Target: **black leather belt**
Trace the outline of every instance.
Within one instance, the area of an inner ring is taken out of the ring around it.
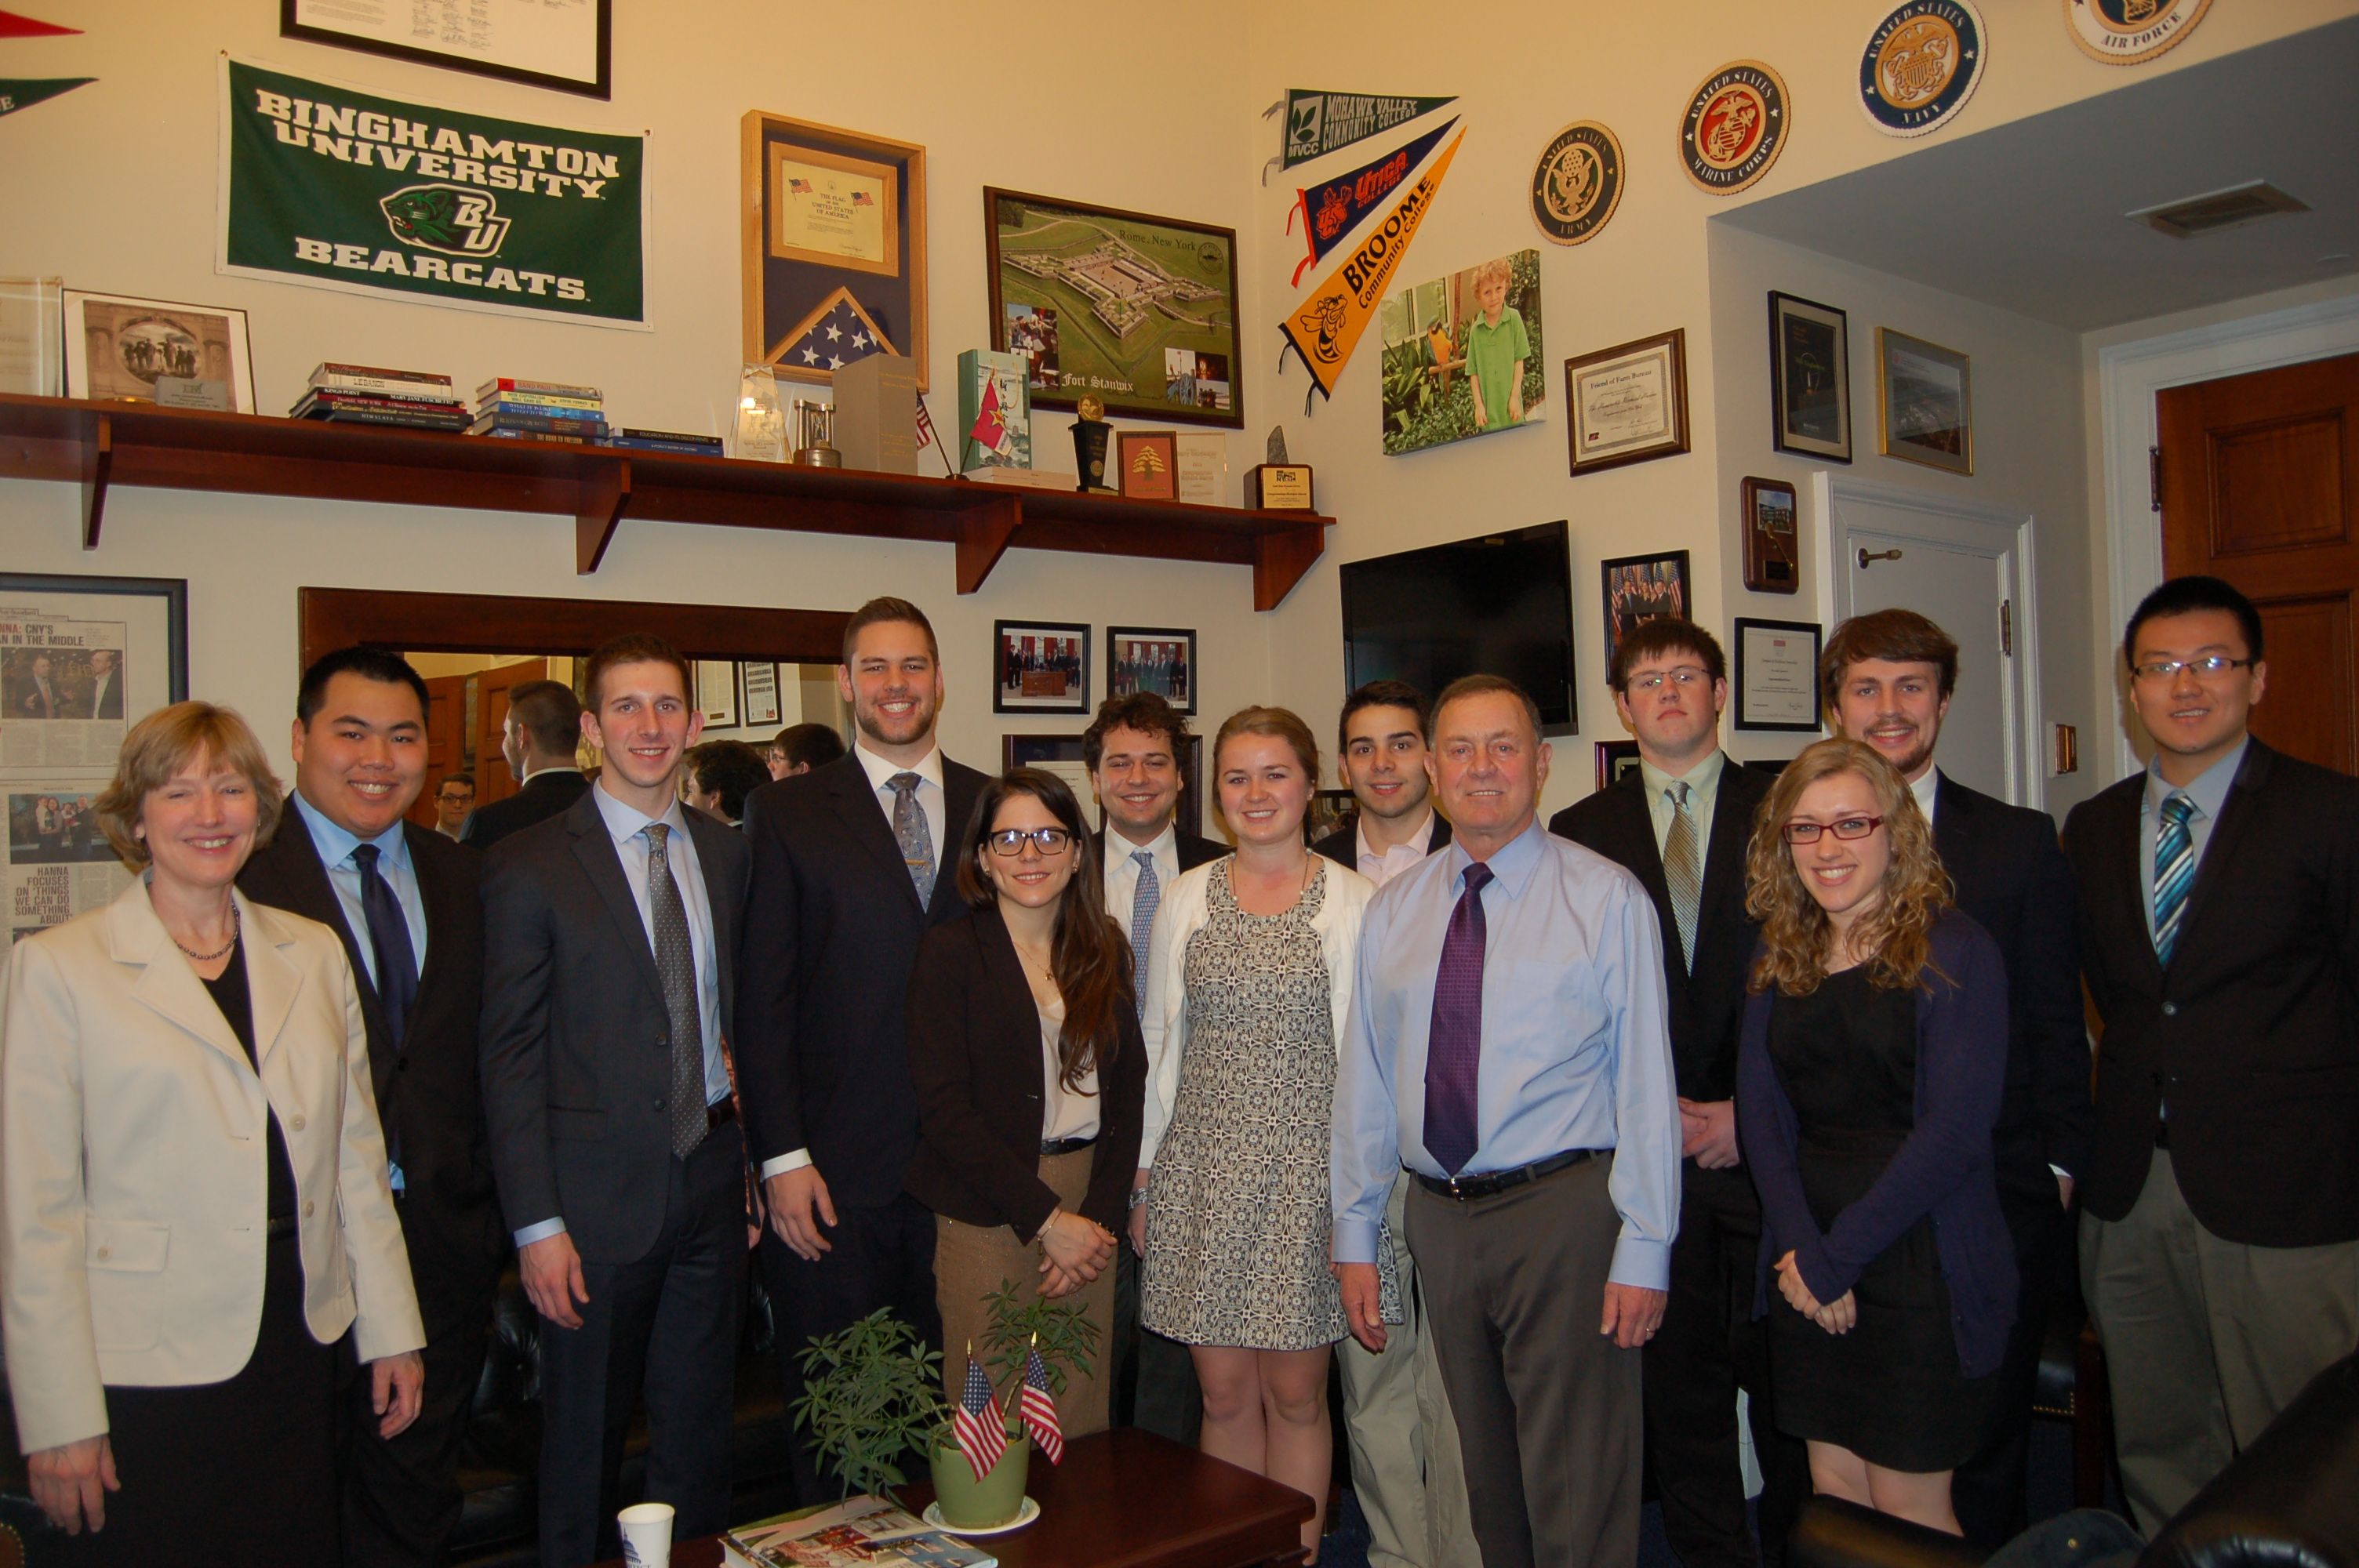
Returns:
[[[734,1095],[709,1104],[707,1108],[708,1122],[708,1132],[736,1121],[739,1112]]]
[[[267,1239],[278,1239],[297,1235],[299,1223],[297,1217],[291,1215],[268,1217],[266,1221],[265,1233]]]
[[[1040,1156],[1046,1158],[1071,1154],[1091,1148],[1098,1139],[1093,1135],[1086,1138],[1071,1138],[1051,1141],[1042,1141],[1040,1144]]]
[[[1560,1153],[1525,1166],[1502,1172],[1440,1179],[1412,1172],[1418,1182],[1430,1193],[1463,1202],[1484,1198],[1538,1180],[1592,1159],[1599,1152],[1589,1150],[1575,1150]]]

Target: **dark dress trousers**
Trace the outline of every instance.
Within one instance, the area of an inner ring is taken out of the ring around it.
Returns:
[[[905,999],[925,931],[971,914],[956,888],[955,858],[986,775],[943,759],[944,822],[930,900],[922,906],[876,791],[855,752],[749,794],[744,827],[754,863],[740,964],[746,981],[736,1039],[738,1076],[755,1165],[807,1148],[839,1215],[828,1251],[808,1263],[766,1229],[760,1250],[777,1318],[782,1380],[789,1405],[803,1392],[797,1354],[812,1336],[834,1333],[885,1305],[934,1342],[940,1336],[932,1264],[936,1233],[932,1214],[904,1192],[919,1120],[905,1034]],[[821,1476],[804,1433],[793,1435],[797,1493],[805,1504],[832,1499],[841,1488]]]
[[[1358,821],[1357,813],[1345,816],[1334,831],[1312,843],[1314,851],[1350,870],[1358,871],[1356,838]],[[1436,812],[1433,817],[1433,828],[1429,846],[1429,853],[1439,851],[1451,841],[1451,828],[1448,820]]]
[[[460,1515],[459,1455],[486,1347],[492,1300],[507,1245],[497,1206],[479,1082],[477,1029],[482,996],[484,938],[479,855],[427,828],[407,823],[404,835],[424,908],[427,955],[403,1037],[393,1038],[362,954],[368,933],[352,931],[304,818],[289,803],[269,844],[255,851],[237,878],[239,888],[252,900],[318,921],[338,934],[359,989],[380,1117],[399,1150],[405,1185],[396,1203],[426,1332],[424,1402],[418,1421],[390,1441],[378,1436],[370,1378],[357,1375],[349,1396],[343,1441],[342,1532],[348,1565],[433,1564]]]
[[[473,810],[462,825],[460,840],[485,852],[506,836],[561,813],[580,800],[591,785],[586,776],[577,770],[560,769],[534,773],[516,794]]]
[[[1690,1159],[1682,1162],[1681,1213],[1663,1324],[1644,1351],[1647,1456],[1662,1505],[1665,1534],[1685,1568],[1747,1568],[1757,1560],[1777,1563],[1810,1483],[1806,1451],[1775,1426],[1766,1325],[1753,1321],[1753,1281],[1762,1222],[1759,1203],[1745,1166],[1706,1171]],[[1755,817],[1775,780],[1727,758],[1723,762],[1704,858],[1692,972],[1683,953],[1642,774],[1635,770],[1552,817],[1549,830],[1607,857],[1639,877],[1655,905],[1662,929],[1675,1073],[1680,1097],[1702,1102],[1733,1099],[1748,969],[1759,929],[1746,911],[1745,860]],[[1740,1387],[1750,1395],[1749,1423],[1765,1484],[1759,1507],[1760,1558],[1747,1523],[1734,1409]]]
[[[508,837],[486,860],[483,1082],[494,1162],[507,1224],[518,1228],[561,1217],[582,1261],[588,1295],[579,1330],[541,1324],[544,1427],[539,1505],[541,1562],[567,1568],[618,1555],[615,1488],[634,1396],[643,1390],[654,1442],[647,1459],[647,1497],[674,1505],[681,1538],[715,1532],[727,1525],[736,1340],[744,1298],[744,1144],[737,1125],[716,1126],[684,1162],[671,1152],[669,1014],[648,933],[598,803],[586,794],[562,815]],[[733,1040],[737,946],[750,858],[737,832],[701,812],[682,807],[709,904],[723,1040]]]
[[[1939,780],[1933,827],[1936,849],[1954,885],[1956,905],[1993,936],[2006,963],[2009,1001],[2007,1073],[1993,1144],[2001,1204],[2016,1245],[2019,1289],[2016,1319],[2001,1376],[2000,1416],[1984,1446],[1952,1476],[1952,1501],[1967,1541],[1991,1553],[2026,1529],[2030,1426],[2041,1344],[2071,1260],[2071,1229],[2052,1165],[2077,1175],[2085,1163],[2093,1113],[2090,1097],[2091,1060],[2082,1003],[2076,892],[2050,817],[2043,811],[2014,806],[1943,776]]]

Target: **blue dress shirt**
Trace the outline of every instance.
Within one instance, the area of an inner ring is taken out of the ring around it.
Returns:
[[[1480,1146],[1462,1175],[1512,1170],[1569,1150],[1615,1150],[1608,1190],[1623,1222],[1609,1278],[1614,1283],[1665,1290],[1679,1215],[1681,1153],[1658,922],[1650,898],[1632,874],[1592,851],[1548,834],[1536,821],[1487,860],[1495,877],[1481,892],[1487,930],[1477,1112]],[[1456,842],[1386,884],[1366,912],[1334,1101],[1332,1170],[1335,1260],[1373,1263],[1387,1197],[1401,1165],[1433,1178],[1445,1174],[1422,1143],[1428,1035],[1442,943],[1472,857]]]
[[[376,984],[374,950],[362,901],[360,874],[352,852],[364,841],[379,849],[378,869],[403,910],[413,952],[422,974],[428,948],[428,931],[421,893],[400,820],[373,839],[364,840],[330,819],[298,792],[288,797],[309,830],[371,985]]]

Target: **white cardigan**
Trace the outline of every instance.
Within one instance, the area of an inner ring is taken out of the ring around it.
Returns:
[[[1209,885],[1217,860],[1181,874],[1165,893],[1151,933],[1142,1030],[1148,1071],[1139,1161],[1140,1169],[1150,1167],[1171,1119],[1188,1034],[1184,968],[1189,939],[1209,922]],[[1326,883],[1321,907],[1310,922],[1320,935],[1330,984],[1333,1038],[1340,1051],[1356,970],[1356,952],[1365,908],[1376,891],[1374,883],[1358,872],[1313,853],[1312,863],[1323,869]]]

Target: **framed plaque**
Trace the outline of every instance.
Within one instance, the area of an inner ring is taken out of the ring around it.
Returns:
[[[1789,594],[1799,592],[1798,499],[1795,485],[1783,481],[1746,476],[1742,482],[1744,587],[1754,591]]]
[[[1821,730],[1817,671],[1821,629],[1817,623],[1736,618],[1734,641],[1735,686],[1734,728],[1743,730],[1816,734]]]
[[[1853,460],[1846,312],[1774,291],[1769,293],[1774,444],[1776,449],[1846,463]]]
[[[1247,504],[1255,509],[1315,511],[1311,469],[1308,464],[1263,463],[1247,470]]]
[[[1120,493],[1127,499],[1178,500],[1176,431],[1117,431],[1116,436]]]
[[[1683,328],[1569,360],[1565,363],[1571,474],[1577,475],[1690,451],[1690,441]]]
[[[772,364],[778,377],[830,385],[836,369],[877,353],[900,355],[912,362],[920,393],[927,388],[926,149],[920,146],[755,111],[741,121],[743,341],[744,362]]]
[[[418,0],[404,4],[346,0],[280,0],[280,36],[606,100],[612,97],[612,0]]]

